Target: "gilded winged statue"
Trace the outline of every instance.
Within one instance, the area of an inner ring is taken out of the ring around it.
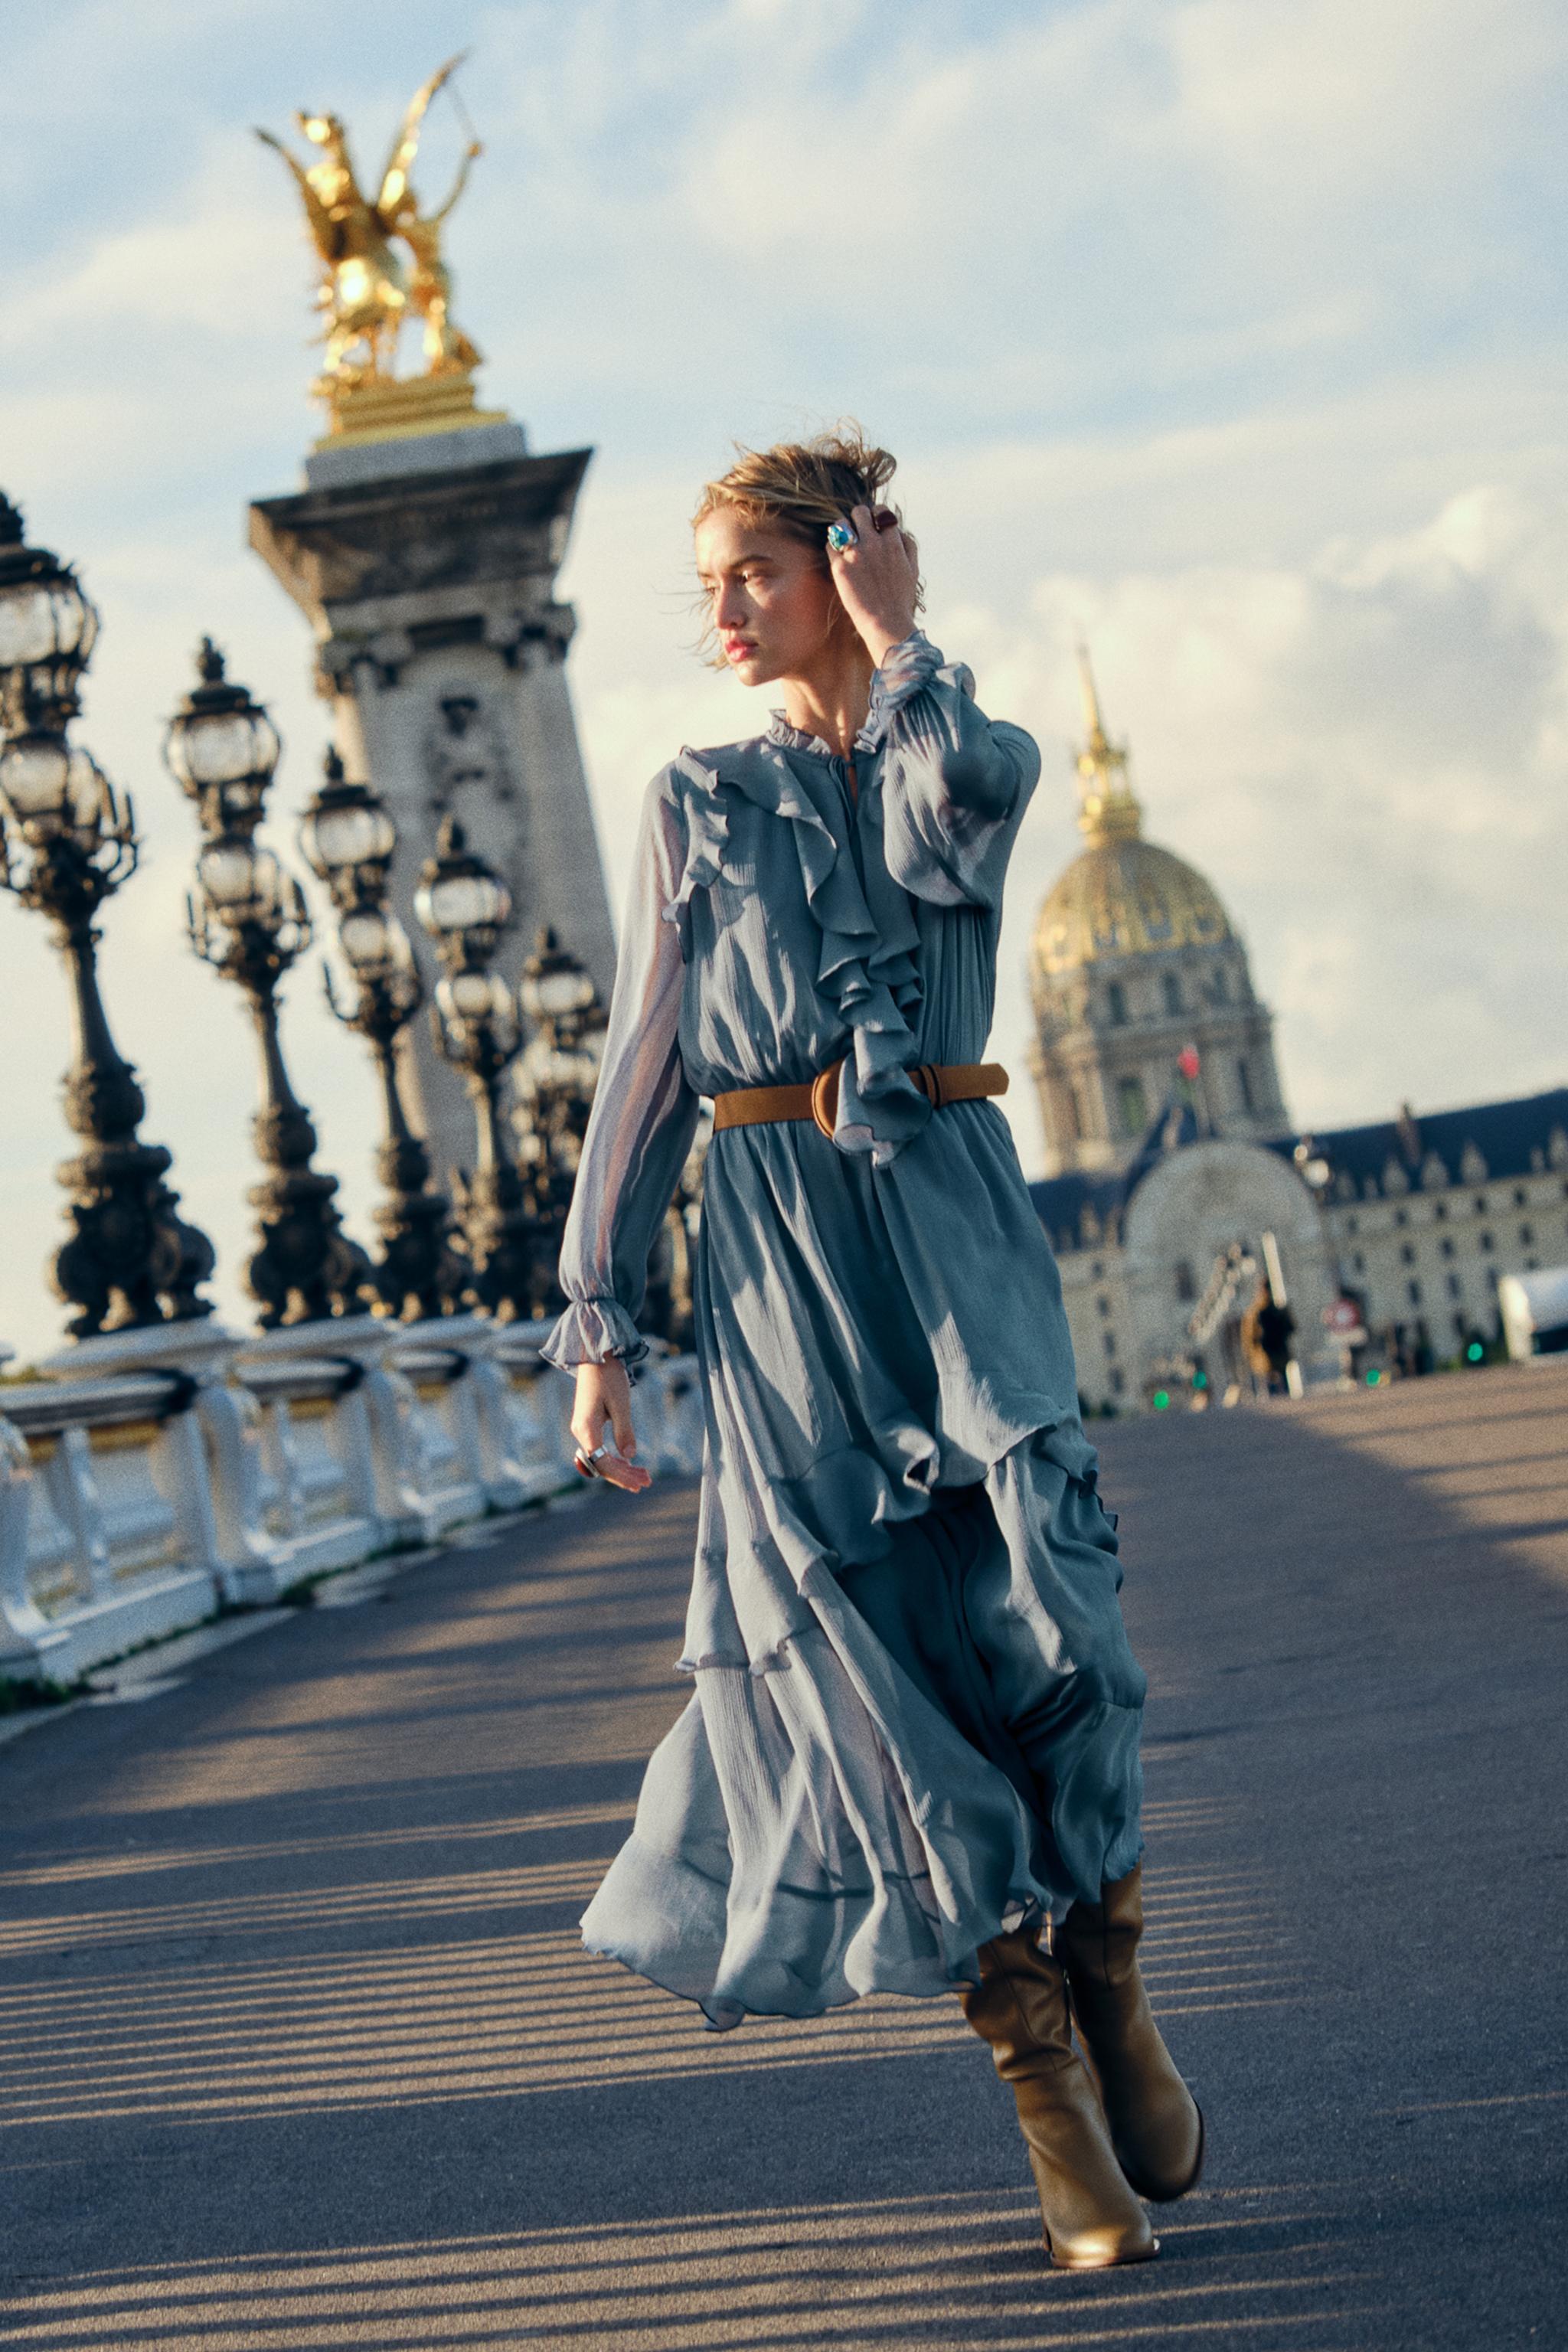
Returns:
[[[261,129],[256,135],[282,156],[294,178],[323,273],[316,299],[326,319],[323,390],[344,389],[393,379],[399,329],[411,313],[422,320],[427,373],[469,372],[481,355],[450,317],[451,280],[440,249],[443,226],[465,189],[480,142],[470,139],[449,195],[435,211],[424,212],[410,178],[429,104],[463,60],[461,54],[448,60],[417,92],[407,109],[373,202],[360,186],[342,121],[332,113],[296,113],[295,122],[320,159],[304,163],[276,136]]]

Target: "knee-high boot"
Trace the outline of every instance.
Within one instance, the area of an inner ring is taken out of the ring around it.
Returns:
[[[1072,2045],[1066,1981],[1062,1969],[1026,1929],[997,1937],[980,1948],[981,1982],[960,1994],[966,2019],[991,2046],[997,2072],[1014,2092],[1037,2189],[1047,2247],[1056,2266],[1087,2269],[1150,2259],[1159,2250],[1147,2216],[1129,2187],[1110,2140],[1092,2082]]]
[[[1052,1929],[1051,1948],[1066,1970],[1077,2030],[1096,2080],[1113,2146],[1129,2183],[1146,2200],[1167,2202],[1184,2194],[1198,2179],[1204,2155],[1204,2116],[1171,2058],[1155,2023],[1138,1968],[1137,1948],[1142,1929],[1141,1865],[1121,1879],[1103,1887],[1100,1905],[1075,1904],[1062,1925]]]

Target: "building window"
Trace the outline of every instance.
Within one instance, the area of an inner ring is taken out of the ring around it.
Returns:
[[[1402,1263],[1407,1265],[1412,1265],[1415,1262],[1415,1251],[1412,1244],[1406,1243],[1401,1245],[1400,1255]]]
[[[1440,1240],[1439,1246],[1440,1254],[1447,1258],[1452,1258],[1455,1253],[1455,1246],[1451,1237],[1445,1236]]]
[[[1357,1252],[1352,1254],[1351,1262],[1353,1271],[1359,1274],[1363,1273],[1365,1269],[1365,1263],[1363,1254]]]
[[[1407,1285],[1407,1293],[1411,1307],[1419,1307],[1421,1303],[1421,1286],[1417,1280],[1410,1280]]]
[[[1450,1273],[1447,1277],[1448,1296],[1456,1299],[1462,1297],[1462,1285],[1460,1277],[1457,1273]]]
[[[1168,972],[1163,975],[1163,987],[1165,1013],[1172,1017],[1181,1017],[1184,1009],[1179,979],[1175,974]]]
[[[1346,1233],[1353,1237],[1358,1231],[1358,1219],[1353,1215],[1347,1215],[1344,1222]]]
[[[1184,1259],[1177,1262],[1174,1270],[1174,1277],[1176,1296],[1179,1302],[1189,1303],[1195,1299],[1197,1293],[1194,1275],[1190,1262]]]
[[[1475,1198],[1474,1204],[1475,1213],[1484,1215],[1487,1212],[1487,1200],[1485,1195],[1479,1195]]]
[[[1408,1212],[1403,1208],[1399,1208],[1394,1211],[1394,1223],[1398,1227],[1405,1227],[1408,1223]]]
[[[1148,1123],[1147,1102],[1142,1080],[1135,1076],[1124,1076],[1118,1080],[1118,1095],[1122,1131],[1130,1136],[1142,1134]]]
[[[1124,1376],[1120,1368],[1112,1368],[1109,1376],[1110,1385],[1112,1394],[1121,1395],[1125,1388]]]
[[[1092,1264],[1090,1271],[1091,1279],[1097,1282],[1103,1278],[1104,1271],[1103,1262],[1097,1261]]]
[[[1478,1236],[1478,1246],[1482,1253],[1490,1253],[1493,1247],[1493,1239],[1490,1234],[1484,1232]]]
[[[1522,1208],[1527,1205],[1528,1195],[1524,1187],[1515,1187],[1513,1197],[1515,1205]]]
[[[1237,1065],[1237,1074],[1239,1097],[1242,1107],[1247,1113],[1251,1114],[1256,1110],[1251,1076],[1247,1063],[1244,1060],[1239,1060]]]
[[[1069,1087],[1066,1091],[1064,1098],[1067,1126],[1069,1138],[1074,1140],[1082,1140],[1084,1134],[1084,1129],[1079,1098],[1076,1088]]]
[[[1101,1318],[1109,1319],[1111,1314],[1111,1303],[1108,1296],[1101,1294],[1097,1300],[1097,1306],[1098,1311]]]
[[[1446,1202],[1437,1202],[1434,1207],[1434,1217],[1439,1221],[1447,1219],[1447,1209]]]
[[[1216,1004],[1226,1003],[1228,999],[1228,975],[1223,965],[1212,973],[1208,983],[1211,999]]]
[[[1128,1012],[1124,987],[1121,982],[1110,982],[1107,989],[1107,1018],[1111,1025],[1126,1025],[1128,1019]]]
[[[1533,1244],[1533,1234],[1531,1226],[1526,1223],[1521,1223],[1519,1228],[1519,1237],[1521,1244],[1528,1248]]]
[[[1110,1330],[1106,1330],[1103,1335],[1104,1352],[1107,1358],[1114,1357],[1116,1350],[1116,1344],[1115,1334]]]

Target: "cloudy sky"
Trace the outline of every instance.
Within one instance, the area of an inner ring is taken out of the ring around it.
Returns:
[[[1091,643],[1113,733],[1130,738],[1150,832],[1209,874],[1248,939],[1297,1120],[1320,1126],[1547,1087],[1564,1079],[1562,929],[1568,880],[1567,15],[1546,0],[476,0],[323,8],[297,0],[58,0],[43,11],[3,0],[9,86],[0,100],[0,477],[39,541],[77,561],[105,619],[79,734],[138,799],[145,867],[108,914],[104,967],[112,1018],[151,1097],[147,1135],[174,1144],[187,1207],[223,1246],[225,1307],[238,1312],[254,1066],[237,1001],[184,950],[178,929],[193,825],[157,755],[196,636],[210,629],[285,730],[279,818],[306,795],[323,739],[300,618],[243,543],[247,499],[292,488],[308,440],[311,267],[282,169],[249,135],[306,104],[342,113],[370,169],[414,88],[453,48],[471,48],[461,92],[488,149],[452,234],[461,319],[487,352],[483,394],[525,421],[536,447],[595,446],[564,585],[581,617],[571,670],[614,899],[641,785],[679,740],[722,740],[759,722],[740,690],[692,665],[684,515],[727,449],[854,413],[900,454],[902,502],[922,541],[935,640],[975,668],[984,704],[1038,734],[1046,772],[1013,868],[995,1048],[1022,1074],[1026,932],[1040,895],[1077,846],[1068,747],[1078,720],[1071,645]],[[6,1119],[0,1145],[0,1336],[34,1351],[58,1328],[37,1270],[55,1234],[64,995],[39,919],[0,906]],[[372,1203],[373,1103],[360,1047],[321,1013],[317,974],[301,967],[287,1001],[289,1055],[355,1219]],[[460,118],[443,103],[431,124],[430,188],[458,151]],[[1010,1100],[1026,1168],[1040,1159],[1034,1106],[1020,1085]]]

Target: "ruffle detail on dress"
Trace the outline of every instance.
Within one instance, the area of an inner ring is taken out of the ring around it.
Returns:
[[[867,719],[856,737],[856,751],[873,753],[881,749],[893,716],[912,696],[922,690],[943,666],[942,655],[918,628],[887,652],[871,680]]]
[[[729,832],[721,793],[730,788],[791,824],[808,904],[822,934],[816,983],[853,1033],[853,1047],[842,1068],[834,1141],[846,1153],[869,1153],[874,1166],[885,1165],[926,1126],[933,1108],[905,1067],[918,1057],[910,1019],[922,1003],[923,984],[918,961],[920,935],[907,895],[888,875],[882,856],[868,856],[863,879],[844,830],[846,814],[824,746],[794,761],[775,735],[796,730],[775,729],[728,762],[723,752],[682,751],[671,772],[684,782],[689,832],[686,863],[676,896],[664,910],[667,919],[680,920],[694,887],[717,880]]]
[[[610,1297],[572,1302],[557,1319],[539,1349],[541,1360],[571,1373],[584,1361],[599,1362],[619,1356],[629,1369],[649,1356],[649,1346],[625,1308]]]
[[[669,767],[668,774],[683,810],[687,841],[684,867],[675,893],[661,908],[661,919],[676,926],[680,935],[683,957],[689,958],[689,906],[694,889],[708,887],[719,878],[729,833],[729,813],[716,787],[719,781],[715,773],[694,753],[685,747]]]

